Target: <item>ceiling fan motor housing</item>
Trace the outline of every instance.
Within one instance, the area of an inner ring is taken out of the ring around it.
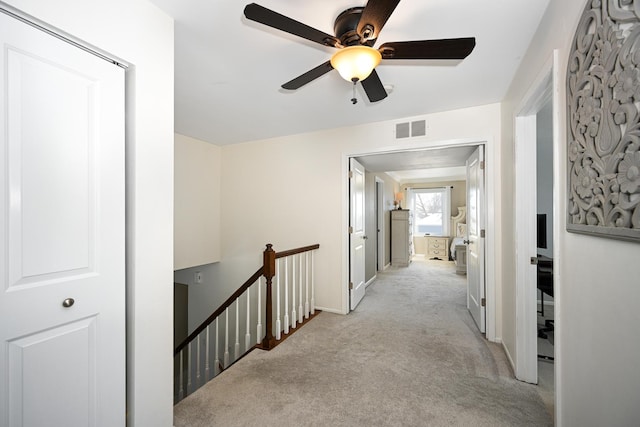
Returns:
[[[339,14],[334,23],[334,34],[339,38],[342,45],[345,46],[350,46],[364,44],[368,46],[372,46],[376,40],[368,40],[363,44],[361,40],[364,38],[356,32],[364,7],[354,7],[345,10]],[[373,32],[373,27],[369,31]]]

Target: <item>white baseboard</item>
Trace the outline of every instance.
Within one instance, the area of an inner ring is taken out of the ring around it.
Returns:
[[[514,373],[516,372],[515,365],[513,359],[504,343],[505,342],[502,342],[502,346],[505,353]]]
[[[370,280],[365,283],[365,289],[372,283],[376,280],[377,276],[378,275],[374,275]]]

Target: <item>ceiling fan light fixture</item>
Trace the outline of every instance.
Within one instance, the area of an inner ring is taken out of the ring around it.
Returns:
[[[337,51],[330,60],[332,67],[338,71],[342,78],[350,82],[359,80],[361,81],[367,78],[373,70],[380,62],[382,58],[379,51],[371,47],[359,45],[360,46],[348,46]]]

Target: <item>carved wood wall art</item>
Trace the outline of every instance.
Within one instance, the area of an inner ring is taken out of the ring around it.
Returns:
[[[567,72],[568,185],[567,231],[622,239],[640,241],[640,0],[588,0],[572,43]]]

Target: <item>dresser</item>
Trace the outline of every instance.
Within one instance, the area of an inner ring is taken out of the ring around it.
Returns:
[[[449,258],[448,252],[449,248],[449,236],[425,236],[427,243],[426,258],[431,259],[436,258],[442,260],[448,260]]]
[[[411,257],[413,252],[412,223],[412,214],[410,210],[391,210],[391,266],[408,266],[411,261]]]

